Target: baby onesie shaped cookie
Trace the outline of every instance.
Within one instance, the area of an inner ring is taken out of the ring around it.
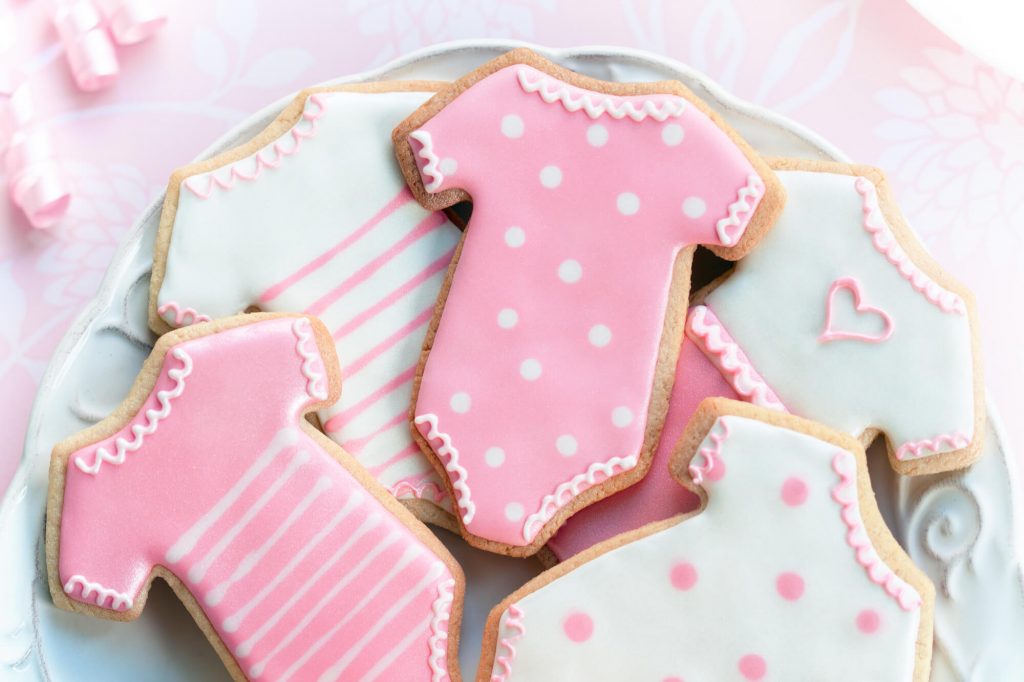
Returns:
[[[534,579],[495,608],[490,615],[478,680],[501,682],[620,680],[826,680],[836,682],[927,680],[931,651],[933,588],[887,532],[871,493],[863,449],[850,437],[832,433],[812,423],[727,399],[705,401],[688,427],[671,462],[675,477],[702,496],[703,510],[650,525],[598,545]]]
[[[406,417],[416,365],[437,296],[460,233],[441,213],[427,212],[411,197],[394,161],[390,139],[391,128],[430,97],[440,84],[391,82],[305,90],[261,135],[241,147],[177,171],[170,182],[156,249],[150,311],[151,325],[159,332],[196,321],[232,315],[253,307],[272,312],[303,312],[320,317],[328,325],[337,345],[346,387],[339,401],[317,412],[325,432],[359,460],[386,487],[426,520],[451,523],[448,492],[411,437]]]
[[[642,477],[661,428],[678,349],[692,253],[696,244],[706,244],[729,259],[743,256],[770,225],[785,199],[770,170],[744,142],[679,83],[615,84],[582,77],[524,50],[516,50],[480,68],[442,91],[395,130],[396,151],[410,187],[424,205],[435,210],[472,197],[473,212],[426,343],[413,417],[425,451],[434,453],[457,502],[463,535],[477,546],[518,555],[533,553],[572,512]]]
[[[117,620],[133,620],[143,610],[153,576],[167,580],[188,608],[236,680],[457,680],[457,645],[463,589],[461,569],[434,536],[331,441],[307,423],[302,414],[332,403],[341,387],[331,335],[321,322],[305,317],[261,314],[234,317],[173,332],[161,338],[128,399],[110,418],[56,446],[51,466],[47,522],[47,563],[51,593],[58,607]]]
[[[964,468],[980,454],[985,412],[971,292],[945,274],[923,250],[901,218],[881,172],[871,167],[780,159],[773,164],[789,198],[773,230],[688,313],[685,345],[698,348],[682,355],[677,369],[681,377],[719,372],[718,382],[675,382],[669,408],[682,419],[702,398],[713,395],[741,398],[767,408],[791,412],[859,437],[866,447],[880,431],[887,438],[892,465],[899,473],[910,474]],[[575,516],[549,544],[556,557],[563,560],[593,543],[672,515],[694,500],[665,495],[671,484],[667,464],[672,442],[663,440],[656,452],[650,474],[625,496],[611,497]]]

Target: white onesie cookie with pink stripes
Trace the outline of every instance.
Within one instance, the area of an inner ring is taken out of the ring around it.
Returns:
[[[176,174],[161,230],[166,243],[158,243],[154,281],[160,286],[151,303],[155,327],[174,326],[235,314],[254,307],[272,312],[303,312],[320,317],[335,337],[345,384],[340,402],[318,413],[324,431],[357,459],[399,499],[421,498],[450,509],[446,491],[410,435],[407,414],[417,361],[438,293],[460,233],[442,214],[423,210],[408,191],[392,156],[390,129],[433,94],[430,83],[382,83],[301,94],[289,128],[286,113],[276,121],[278,136],[257,138],[263,145],[226,153],[229,162],[190,168]]]
[[[491,682],[626,680],[669,682],[708,680],[765,681],[828,680],[832,682],[924,680],[930,659],[932,586],[889,535],[874,505],[862,450],[850,437],[804,433],[810,423],[783,416],[771,424],[767,411],[719,399],[711,409],[705,402],[684,438],[691,450],[676,452],[672,464],[676,475],[703,489],[706,506],[694,516],[682,516],[612,539],[536,578],[492,611],[485,640],[484,664],[489,666]]]

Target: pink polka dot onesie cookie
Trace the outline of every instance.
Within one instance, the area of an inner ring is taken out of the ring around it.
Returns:
[[[474,207],[426,343],[412,417],[423,448],[434,456],[454,496],[464,536],[475,545],[515,555],[533,554],[573,512],[643,476],[662,426],[678,350],[694,245],[704,243],[730,259],[745,255],[772,223],[785,198],[772,173],[749,147],[677,82],[623,85],[589,79],[560,68],[523,49],[497,59],[446,88],[394,131],[396,150],[407,180],[420,202],[434,210],[471,197]]]
[[[943,272],[924,251],[903,221],[879,170],[870,167],[787,160],[772,163],[789,199],[776,225],[760,244],[691,308],[686,324],[687,345],[699,349],[680,356],[679,377],[719,374],[717,381],[676,381],[670,400],[670,414],[686,412],[707,396],[737,397],[769,409],[789,411],[860,438],[865,447],[881,433],[888,443],[890,461],[897,472],[909,475],[964,468],[980,454],[985,414],[974,309],[970,292]],[[673,515],[694,501],[663,494],[671,484],[667,464],[672,442],[661,441],[650,474],[626,496],[613,496],[575,516],[549,544],[556,557],[563,560],[600,540]]]
[[[541,575],[506,599],[490,613],[478,679],[502,682],[621,680],[735,680],[740,681],[801,680],[860,682],[864,680],[927,680],[931,658],[933,587],[898,546],[880,518],[869,483],[863,448],[851,437],[828,432],[813,423],[730,400],[714,399],[705,402],[691,421],[672,459],[673,475],[700,495],[704,505],[698,512],[655,523],[602,543]]]
[[[457,647],[463,589],[461,569],[434,536],[345,453],[303,419],[304,413],[333,403],[341,387],[331,334],[320,322],[307,317],[261,314],[234,317],[169,333],[161,338],[125,403],[110,418],[56,446],[52,459],[46,537],[50,591],[57,606],[76,612],[118,620],[132,620],[142,613],[153,577],[168,581],[213,645],[236,680],[458,680]]]
[[[412,438],[406,418],[417,362],[440,288],[460,234],[442,213],[423,210],[408,190],[393,158],[390,135],[394,126],[433,95],[440,83],[395,82],[339,86],[304,91],[265,131],[247,144],[175,173],[169,185],[157,241],[150,307],[151,326],[159,332],[196,321],[233,315],[254,308],[270,312],[306,312],[327,323],[338,349],[346,387],[339,400],[316,413],[326,433],[360,461],[372,475],[423,519],[452,526],[450,500],[441,481]]]

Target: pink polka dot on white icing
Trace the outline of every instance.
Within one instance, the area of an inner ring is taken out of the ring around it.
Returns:
[[[522,378],[528,381],[535,381],[540,378],[542,371],[542,365],[536,358],[529,358],[522,361],[520,365],[520,374]]]
[[[520,116],[513,114],[508,114],[503,117],[501,121],[501,131],[504,136],[513,139],[519,138],[523,135],[525,128],[524,122]]]
[[[603,125],[596,123],[588,127],[586,135],[588,143],[594,147],[602,147],[607,143],[609,136],[608,130]]]
[[[684,215],[692,219],[696,219],[702,217],[706,211],[706,204],[704,200],[698,197],[688,197],[683,202],[682,207],[682,211]]]
[[[521,520],[525,514],[525,510],[522,504],[517,502],[510,502],[505,507],[504,511],[506,519],[513,522]]]
[[[554,189],[561,185],[563,179],[563,175],[561,169],[554,165],[547,165],[540,172],[540,181],[543,186],[550,189]]]
[[[784,599],[788,601],[797,601],[802,597],[805,589],[804,581],[800,575],[792,572],[786,572],[779,575],[776,580],[776,588],[779,595]]]
[[[505,452],[502,448],[496,446],[492,446],[485,451],[484,456],[486,464],[492,468],[499,468],[504,462],[506,457]]]
[[[856,624],[859,631],[864,634],[874,634],[880,628],[881,622],[881,618],[877,611],[873,609],[865,609],[858,614],[856,620]]]
[[[578,450],[578,443],[576,438],[568,434],[560,435],[556,440],[556,448],[559,453],[564,456],[573,456]]]
[[[683,141],[685,133],[683,128],[679,124],[671,123],[663,127],[661,136],[664,143],[669,146],[677,146]]]
[[[635,215],[639,211],[640,205],[639,197],[634,192],[624,192],[617,195],[616,206],[620,214],[627,216]]]
[[[516,326],[518,322],[518,314],[516,310],[511,308],[504,308],[499,311],[497,318],[498,326],[504,329],[510,329]]]
[[[577,643],[583,643],[590,639],[594,631],[594,624],[592,618],[584,612],[575,612],[570,614],[563,622],[563,631],[570,641]]]
[[[689,562],[682,561],[674,564],[671,569],[669,577],[672,585],[675,589],[682,591],[687,591],[693,588],[697,582],[698,578],[698,574],[696,568]]]
[[[620,428],[628,427],[633,421],[634,415],[631,409],[626,406],[617,406],[612,412],[612,422],[615,427]]]
[[[756,682],[763,679],[767,672],[767,666],[765,661],[760,655],[754,654],[747,654],[740,658],[738,664],[738,668],[744,679],[752,682]]]
[[[796,507],[801,505],[806,501],[808,494],[808,489],[806,483],[798,477],[788,477],[784,482],[780,492],[781,497],[785,504],[791,507]]]
[[[579,281],[582,276],[582,266],[577,260],[569,259],[562,262],[558,268],[558,276],[561,281],[571,284]]]
[[[465,392],[458,392],[453,394],[450,400],[450,407],[455,413],[462,414],[468,412],[471,406],[471,398],[469,394]]]
[[[525,242],[525,232],[521,227],[515,226],[511,226],[505,232],[504,237],[506,245],[512,248],[520,248]]]
[[[594,346],[600,348],[607,346],[612,341],[612,333],[609,327],[602,324],[592,326],[588,333],[588,341]]]

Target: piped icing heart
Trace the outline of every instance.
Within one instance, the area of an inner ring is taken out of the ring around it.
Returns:
[[[880,343],[890,338],[894,330],[894,323],[890,315],[880,308],[863,302],[863,295],[858,279],[851,277],[842,277],[834,281],[829,290],[826,300],[826,316],[823,330],[818,339],[821,343],[843,340],[854,340],[872,343]],[[853,297],[854,309],[859,316],[877,316],[883,322],[883,331],[878,334],[870,334],[854,331],[850,331],[834,327],[834,313],[836,302],[836,293],[843,288],[850,291]]]

